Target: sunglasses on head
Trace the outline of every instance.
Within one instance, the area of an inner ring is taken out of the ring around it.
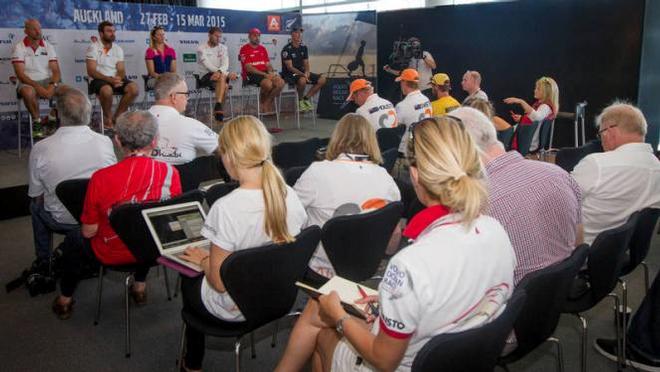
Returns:
[[[415,146],[415,129],[419,127],[423,124],[427,122],[432,122],[436,125],[440,125],[436,117],[428,117],[420,120],[411,124],[409,128],[409,132],[410,152],[408,159],[411,164],[414,164],[415,158],[414,150]],[[464,128],[464,125],[461,119],[455,116],[451,115],[444,115],[443,117],[452,119],[462,128]]]

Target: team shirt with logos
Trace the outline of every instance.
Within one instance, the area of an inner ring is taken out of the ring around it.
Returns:
[[[305,207],[309,217],[308,224],[322,226],[331,218],[340,215],[361,213],[392,201],[399,201],[401,198],[399,189],[393,179],[384,168],[376,164],[365,161],[351,161],[350,158],[358,159],[359,155],[341,154],[336,160],[330,161],[326,160],[312,163],[295,184],[294,189]],[[320,242],[318,247],[308,266],[318,273],[327,277],[334,277],[334,269],[327,256]]]
[[[12,64],[21,63],[25,65],[25,73],[31,80],[38,81],[44,80],[51,77],[52,73],[48,65],[52,61],[57,61],[57,55],[52,45],[44,40],[41,39],[36,49],[33,49],[28,38],[26,37],[20,42],[14,45],[11,58]]]
[[[211,155],[218,146],[218,135],[205,125],[197,120],[182,115],[173,108],[168,106],[160,105],[154,105],[148,110],[157,118],[159,133],[158,144],[152,153],[152,157],[158,160],[174,165],[187,163],[199,156]]]
[[[417,90],[410,93],[400,102],[396,106],[396,113],[399,123],[406,125],[407,129],[412,124],[425,118],[432,117],[432,107],[429,99],[418,90]],[[408,135],[404,135],[401,141],[398,151],[405,154],[407,145]]]
[[[282,50],[281,53],[281,61],[283,74],[286,76],[290,76],[293,75],[293,72],[289,71],[286,67],[285,61],[289,60],[292,61],[292,66],[297,69],[303,72],[308,72],[304,70],[304,61],[308,59],[308,50],[306,46],[301,43],[296,49],[290,41]]]
[[[396,127],[398,124],[397,114],[393,104],[389,101],[380,97],[374,93],[368,97],[364,104],[357,109],[356,113],[366,118],[375,129]]]
[[[241,63],[242,71],[242,78],[245,79],[247,78],[247,71],[245,65],[250,64],[256,69],[263,72],[267,71],[267,67],[270,61],[268,53],[266,49],[263,45],[259,44],[255,49],[249,43],[242,46],[239,52],[239,59]]]
[[[115,43],[112,44],[110,49],[105,49],[104,45],[99,41],[97,42],[93,42],[88,48],[86,54],[87,59],[96,61],[97,65],[96,70],[103,75],[112,77],[117,75],[117,63],[124,61],[124,53],[122,48]]]
[[[199,66],[199,71],[202,76],[210,72],[215,72],[219,71],[226,75],[229,67],[228,48],[224,45],[220,43],[212,48],[207,42],[203,42],[197,49],[198,62]]]
[[[228,252],[233,252],[262,246],[271,243],[271,238],[265,233],[265,207],[262,189],[249,189],[239,188],[216,201],[211,207],[202,229],[201,234],[215,245]],[[228,321],[244,321],[244,317],[231,297],[227,292],[222,293],[218,292],[210,285],[205,276],[201,288],[201,298],[207,310],[216,317]],[[295,192],[287,185],[286,193],[287,226],[290,234],[296,237],[308,219],[306,213]]]

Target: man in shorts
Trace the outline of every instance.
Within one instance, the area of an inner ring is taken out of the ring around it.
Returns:
[[[291,32],[291,41],[281,50],[282,69],[281,77],[290,85],[296,87],[300,99],[299,104],[300,111],[306,111],[313,110],[313,106],[310,97],[312,97],[326,84],[326,78],[319,74],[312,73],[310,69],[307,46],[302,43],[302,35],[303,29],[300,27],[294,27]],[[305,88],[308,83],[313,86],[305,95]]]
[[[270,62],[267,50],[264,46],[260,44],[260,37],[261,33],[258,28],[252,28],[248,34],[249,42],[241,47],[239,54],[239,58],[242,68],[242,76],[244,83],[256,86],[260,88],[260,95],[261,109],[262,113],[275,113],[274,98],[280,94],[285,83],[280,76],[276,74]]]

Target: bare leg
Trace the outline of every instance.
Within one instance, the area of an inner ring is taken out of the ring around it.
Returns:
[[[128,107],[132,104],[139,93],[139,89],[137,83],[132,82],[128,84],[124,87],[124,93],[120,101],[117,109],[114,116],[115,119],[120,115],[128,110]]]
[[[305,77],[301,77],[297,80],[296,85],[296,87],[298,95],[300,98],[301,100],[304,96],[305,88],[307,84],[307,80]]]
[[[20,94],[23,100],[26,107],[33,119],[39,119],[39,113],[38,100],[36,92],[34,88],[30,86],[23,86],[20,90]]]
[[[273,111],[274,99],[279,96],[284,86],[284,81],[281,77],[277,76],[273,78],[272,82],[273,88],[271,91],[267,100],[269,103],[271,110],[269,111]]]
[[[262,112],[269,112],[273,111],[272,103],[269,99],[274,87],[273,83],[270,79],[264,78],[260,84],[260,99]]]
[[[314,85],[309,91],[306,96],[306,97],[310,97],[310,98],[317,94],[322,87],[326,84],[326,78],[322,75],[318,80],[317,84]]]
[[[112,87],[109,85],[103,85],[100,90],[98,96],[101,106],[103,112],[104,120],[104,126],[110,128],[113,126],[113,117],[111,111],[112,109],[113,91]]]
[[[341,338],[341,336],[333,329],[326,328],[320,332],[317,338],[316,350],[314,354],[317,356],[318,361],[314,360],[313,367],[313,371],[331,371],[333,355],[336,347]]]
[[[215,88],[215,93],[216,103],[220,103],[224,102],[225,93],[227,89],[226,75],[222,74],[221,74],[220,78],[217,80]]]

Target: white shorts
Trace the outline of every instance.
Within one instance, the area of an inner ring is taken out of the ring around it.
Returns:
[[[367,372],[376,371],[376,369],[360,358],[361,361],[358,365],[358,354],[351,344],[343,337],[337,344],[333,354],[331,370],[333,372]]]

